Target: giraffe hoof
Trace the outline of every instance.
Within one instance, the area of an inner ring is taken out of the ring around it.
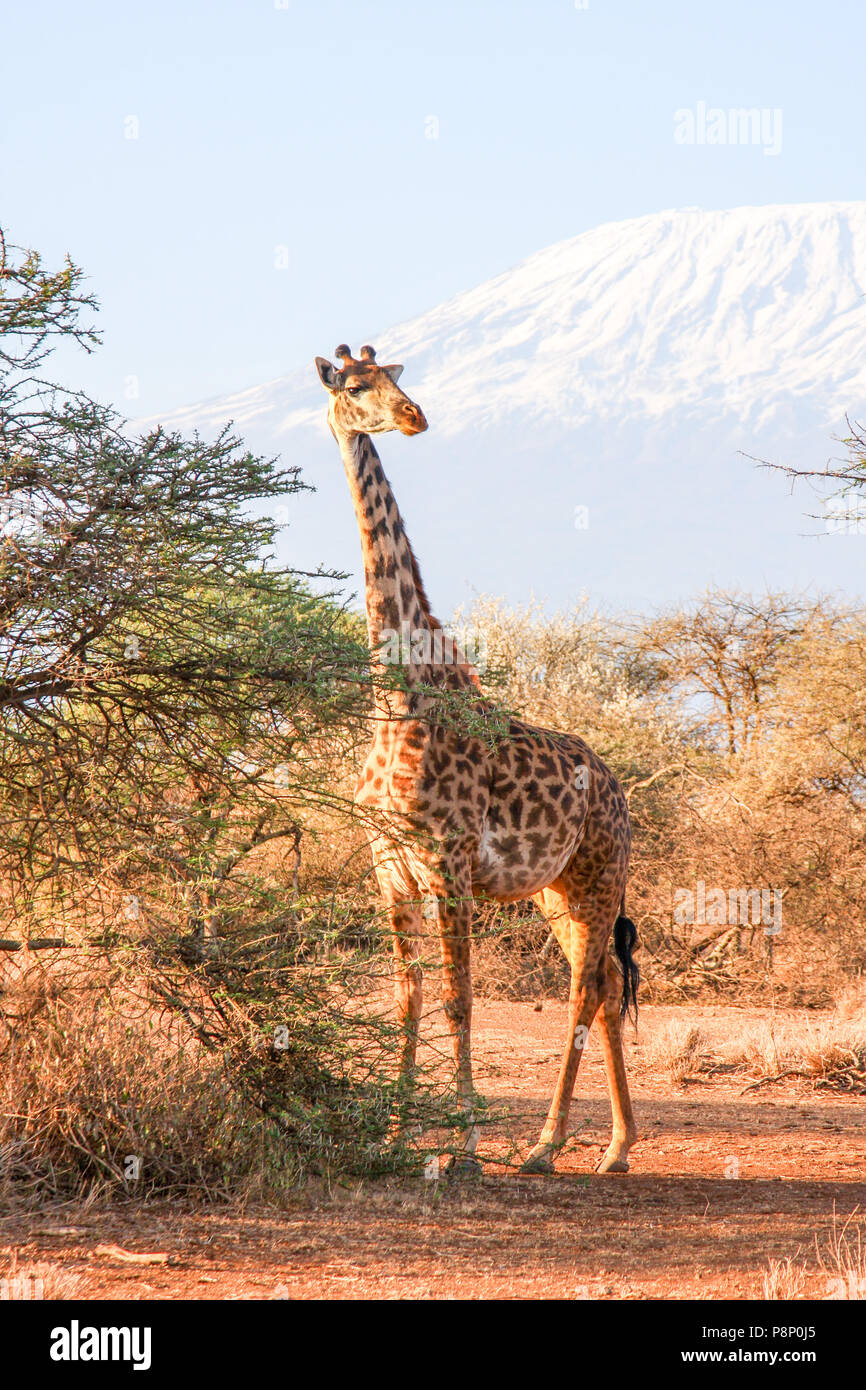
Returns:
[[[596,1171],[600,1174],[611,1172],[614,1173],[621,1173],[628,1172],[630,1166],[627,1160],[621,1159],[612,1159],[604,1158],[598,1165]]]
[[[479,1159],[471,1154],[460,1154],[451,1156],[445,1168],[446,1176],[469,1178],[481,1176],[482,1170],[482,1165]]]
[[[552,1175],[556,1171],[553,1162],[544,1152],[536,1155],[531,1154],[518,1171],[523,1175]]]

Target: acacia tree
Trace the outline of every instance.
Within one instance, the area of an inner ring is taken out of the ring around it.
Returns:
[[[805,635],[833,620],[830,606],[823,600],[808,600],[771,592],[757,597],[734,592],[710,591],[691,607],[663,614],[643,627],[637,640],[653,670],[655,683],[679,702],[694,701],[710,738],[715,739],[731,760],[762,739],[768,698],[787,665],[796,658]]]
[[[828,533],[866,533],[866,428],[846,417],[849,433],[836,441],[845,447],[847,458],[829,460],[823,469],[805,469],[768,460],[759,460],[762,466],[783,472],[793,484],[805,481],[824,504],[823,518]]]
[[[296,470],[250,453],[227,426],[213,443],[157,428],[135,437],[115,410],[45,380],[44,363],[59,338],[71,338],[89,350],[99,339],[81,318],[95,307],[74,265],[49,273],[35,253],[18,251],[0,240],[0,453],[3,528],[0,545],[0,853],[7,907],[19,927],[30,919],[43,927],[117,909],[118,894],[128,899],[127,917],[138,918],[149,891],[162,919],[180,921],[167,904],[181,905],[189,926],[215,931],[220,892],[244,857],[268,840],[287,837],[296,844],[305,805],[316,793],[302,755],[316,738],[363,712],[366,653],[354,623],[337,602],[311,595],[303,576],[273,563],[274,521],[251,513],[251,504],[292,495],[303,486]]]

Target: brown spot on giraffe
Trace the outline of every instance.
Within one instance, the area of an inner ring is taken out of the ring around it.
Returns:
[[[399,684],[384,678],[376,683],[373,742],[354,797],[364,819],[379,884],[393,930],[397,1004],[406,1034],[400,1069],[407,1080],[413,1071],[422,1003],[420,953],[426,903],[434,905],[443,965],[443,1006],[453,1038],[458,1096],[467,1117],[463,1151],[470,1162],[478,1139],[472,1087],[470,929],[474,896],[509,902],[531,897],[543,911],[571,966],[569,1026],[557,1084],[541,1137],[524,1164],[524,1171],[549,1172],[566,1136],[568,1113],[586,1032],[595,1021],[600,1029],[612,1106],[613,1134],[599,1171],[624,1171],[636,1132],[623,1059],[620,1018],[636,995],[637,971],[631,958],[637,935],[624,910],[630,843],[628,809],[619,783],[599,757],[578,737],[535,728],[514,717],[497,723],[493,705],[483,698],[476,673],[456,646],[438,661],[428,644],[406,641]],[[379,366],[369,346],[355,359],[345,344],[336,350],[342,367],[316,357],[318,373],[329,394],[329,424],[339,446],[356,513],[364,561],[368,631],[374,666],[386,678],[385,644],[395,634],[441,634],[441,625],[432,614],[415,556],[370,435],[395,430],[411,436],[428,428],[423,412],[397,385],[402,366]],[[470,713],[488,736],[463,732],[460,720],[440,718],[442,694]],[[608,949],[612,931],[622,979]]]

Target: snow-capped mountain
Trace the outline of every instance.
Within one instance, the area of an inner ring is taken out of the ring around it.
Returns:
[[[402,386],[426,411],[431,430],[416,441],[384,436],[380,448],[436,605],[445,613],[475,592],[505,593],[512,601],[543,596],[562,604],[587,589],[596,601],[632,605],[686,596],[712,582],[745,587],[861,587],[866,537],[829,531],[810,517],[821,505],[805,488],[791,497],[783,475],[759,470],[743,453],[812,467],[841,452],[833,437],[845,431],[844,416],[866,417],[866,203],[827,203],[707,212],[688,208],[606,225],[541,251],[505,273],[388,332],[346,325],[346,341],[375,343],[380,361],[403,361]],[[358,544],[339,456],[325,426],[326,401],[311,361],[314,353],[331,354],[333,343],[310,343],[310,363],[289,377],[164,416],[164,423],[211,433],[231,417],[251,446],[300,465],[317,494],[292,503],[282,556],[306,570],[319,563],[358,573]]]

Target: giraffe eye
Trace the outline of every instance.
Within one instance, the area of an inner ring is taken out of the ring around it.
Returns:
[[[349,395],[355,397],[361,394],[364,388],[360,386],[351,386],[346,388]]]

